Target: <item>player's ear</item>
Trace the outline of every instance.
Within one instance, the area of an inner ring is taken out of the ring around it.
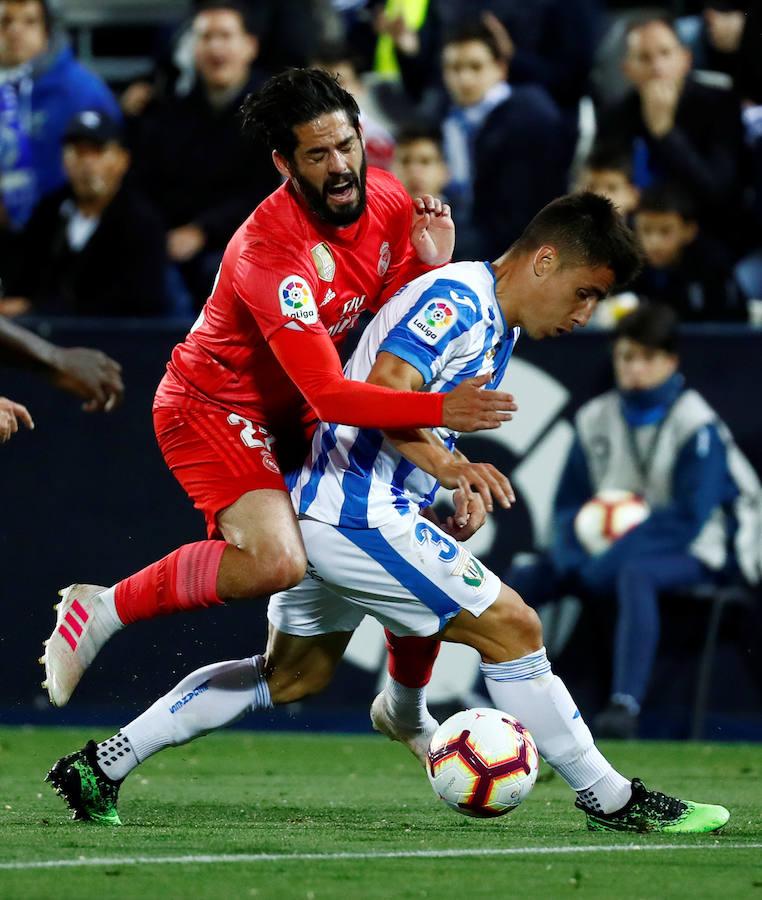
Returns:
[[[534,274],[538,277],[542,277],[550,273],[557,267],[558,257],[558,253],[554,247],[548,245],[544,245],[535,252],[532,262]]]
[[[292,174],[290,164],[286,157],[276,150],[272,150],[272,160],[277,170],[282,177],[286,179],[290,178]]]

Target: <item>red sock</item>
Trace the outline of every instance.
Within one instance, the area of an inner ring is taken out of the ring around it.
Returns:
[[[216,588],[217,576],[224,551],[227,546],[227,542],[207,540],[185,545],[133,575],[119,582],[115,587],[115,605],[118,616],[124,624],[169,614],[221,604]]]
[[[409,688],[421,688],[427,685],[431,678],[434,663],[440,651],[441,643],[433,638],[412,636],[403,637],[397,636],[385,629],[386,641],[388,653],[388,670],[391,677],[396,681]]]

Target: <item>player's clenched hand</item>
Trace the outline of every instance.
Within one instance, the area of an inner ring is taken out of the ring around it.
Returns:
[[[18,423],[20,422],[30,429],[34,429],[34,423],[30,414],[26,408],[21,404],[15,402],[4,397],[0,397],[0,443],[4,443],[8,441],[12,435],[18,431]]]
[[[454,459],[446,465],[439,468],[437,474],[440,482],[443,486],[462,492],[463,496],[456,504],[456,519],[465,525],[468,498],[472,493],[480,496],[487,511],[493,512],[493,498],[504,508],[509,508],[516,498],[508,478],[492,465],[488,463],[474,463],[464,459]]]
[[[499,427],[502,422],[512,420],[512,413],[518,409],[513,395],[503,392],[480,389],[491,380],[491,375],[487,373],[464,381],[444,396],[443,407],[443,422],[446,427],[459,432],[471,432]]]
[[[450,207],[431,195],[425,195],[414,200],[415,211],[410,236],[411,243],[421,261],[432,266],[442,265],[451,259],[455,244],[455,228],[451,215]]]
[[[86,348],[57,348],[54,364],[55,373],[54,382],[58,387],[84,399],[83,410],[88,412],[99,411],[110,411],[122,402],[124,391],[120,364],[100,351]]]
[[[485,522],[487,517],[487,511],[483,500],[480,494],[471,492],[466,493],[460,489],[453,493],[454,513],[440,524],[441,529],[458,541],[465,541],[474,535]]]

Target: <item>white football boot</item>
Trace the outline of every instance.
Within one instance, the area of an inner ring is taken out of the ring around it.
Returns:
[[[427,711],[425,720],[417,727],[412,728],[401,723],[393,718],[388,708],[385,691],[381,691],[376,697],[371,705],[370,716],[373,728],[378,732],[387,736],[391,741],[403,742],[425,768],[427,761],[427,752],[433,735],[440,724]]]
[[[84,673],[103,646],[120,627],[112,611],[107,608],[101,598],[105,586],[74,584],[58,592],[62,599],[54,607],[57,611],[56,625],[49,639],[44,642],[45,651],[39,662],[45,666],[46,680],[42,686],[47,689],[51,703],[58,708],[66,705]]]

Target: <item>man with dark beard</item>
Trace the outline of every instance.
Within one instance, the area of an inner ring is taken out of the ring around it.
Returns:
[[[406,281],[449,260],[454,244],[454,229],[448,208],[429,196],[412,202],[397,179],[380,170],[367,170],[357,103],[331,76],[318,69],[294,69],[273,77],[243,104],[244,131],[261,133],[271,150],[275,167],[287,179],[240,227],[228,245],[208,301],[186,339],[176,347],[154,401],[154,421],[158,442],[167,464],[206,519],[209,540],[185,545],[112,587],[76,584],[63,591],[56,625],[43,657],[51,702],[62,707],[104,643],[126,624],[167,614],[275,593],[301,582],[308,562],[282,473],[301,464],[316,420],[373,428],[393,429],[444,425],[458,432],[498,427],[515,407],[509,394],[481,390],[488,377],[470,378],[448,393],[400,392],[365,382],[345,381],[336,348],[364,309],[374,311]],[[473,464],[460,459],[463,484],[493,492],[505,506],[510,486],[492,467]]]

